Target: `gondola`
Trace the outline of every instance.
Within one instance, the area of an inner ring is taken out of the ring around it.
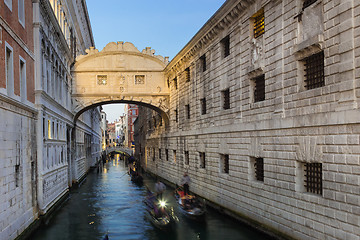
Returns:
[[[143,183],[143,177],[140,175],[136,173],[133,173],[131,176],[131,181],[139,185],[142,185]]]
[[[152,192],[148,191],[148,194],[144,202],[146,205],[147,214],[150,220],[154,226],[162,230],[168,229],[172,227],[173,219],[166,206],[166,203],[163,201],[158,201],[155,196]]]
[[[189,194],[185,196],[182,190],[178,189],[176,189],[174,195],[179,206],[180,212],[185,216],[190,219],[195,220],[204,220],[204,217],[206,212],[205,205],[194,195]]]

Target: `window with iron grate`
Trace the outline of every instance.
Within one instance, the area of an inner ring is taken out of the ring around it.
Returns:
[[[230,109],[230,93],[229,89],[228,89],[221,91],[222,99],[222,105],[223,109]]]
[[[178,83],[177,78],[176,76],[173,80],[174,86],[177,91],[178,88]]]
[[[166,161],[169,161],[169,158],[168,149],[165,149]]]
[[[206,114],[206,98],[202,98],[201,100],[200,98],[201,108],[201,113],[202,115]]]
[[[253,79],[254,83],[254,102],[264,101],[265,99],[265,75],[262,75]]]
[[[223,58],[225,58],[230,55],[230,39],[229,35],[227,36],[226,37],[222,39],[220,43],[221,43],[222,54]]]
[[[175,116],[175,122],[178,122],[178,110],[176,109],[174,110]]]
[[[261,9],[253,16],[253,32],[254,38],[257,38],[261,36],[265,33],[265,24],[264,11],[265,10]]]
[[[304,165],[305,177],[305,181],[304,186],[307,192],[322,195],[322,163],[305,163]]]
[[[200,162],[200,168],[205,168],[206,165],[205,152],[199,152]]]
[[[188,104],[186,105],[185,106],[185,110],[187,119],[190,119],[190,105]]]
[[[317,1],[318,0],[304,0],[302,10],[303,10],[311,5]]]
[[[325,86],[324,67],[324,53],[323,51],[316,54],[310,56],[304,59],[305,81],[305,86],[307,90],[317,88],[324,86]]]
[[[255,165],[254,163],[255,171],[255,176],[256,180],[260,181],[264,181],[264,162],[263,158],[255,158]]]
[[[186,82],[189,82],[191,80],[190,77],[190,67],[189,67],[185,69],[185,76]]]
[[[161,149],[159,147],[158,152],[160,161],[162,156],[161,153]]]
[[[203,73],[204,72],[207,70],[206,60],[206,57],[205,54],[200,57],[200,59]]]
[[[185,157],[185,165],[189,165],[189,151],[185,151],[184,153]]]
[[[221,154],[221,169],[222,173],[229,173],[229,155],[227,154]]]

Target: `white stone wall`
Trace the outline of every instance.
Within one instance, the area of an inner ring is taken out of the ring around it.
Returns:
[[[171,84],[170,128],[158,127],[148,132],[146,146],[146,165],[147,169],[177,184],[185,170],[192,179],[190,190],[240,215],[248,217],[270,228],[297,239],[358,239],[360,230],[359,186],[360,182],[360,170],[359,65],[359,26],[360,4],[353,1],[318,1],[304,10],[301,21],[294,17],[300,12],[303,1],[256,1],[249,5],[241,5],[241,1],[226,1],[225,6],[212,18],[213,25],[206,25],[167,67],[166,71]],[[304,58],[320,50],[324,51],[325,86],[306,91],[302,72]],[[304,172],[301,165],[311,162],[322,163],[322,194],[307,193],[303,186]],[[265,35],[253,41],[251,30],[251,17],[263,7],[265,15]],[[265,73],[265,101],[253,102],[254,84],[252,78]],[[252,159],[256,157],[264,158],[264,181],[256,181]],[[230,35],[230,54],[226,59],[222,56],[220,40]],[[221,91],[230,88],[230,109],[223,109]],[[223,173],[221,169],[221,154],[229,154],[229,174]],[[206,97],[207,114],[201,115],[200,99]],[[205,54],[207,62],[207,70],[203,73],[199,57]],[[200,167],[200,152],[205,152],[206,164],[205,168]],[[191,80],[186,82],[184,70],[190,66]],[[189,166],[184,161],[185,151],[189,151]],[[190,104],[190,119],[186,117],[185,107]],[[172,80],[176,75],[178,84],[177,90]],[[178,110],[179,121],[175,122],[175,109]],[[155,148],[155,162],[151,159]],[[168,148],[168,162],[164,154]],[[176,163],[174,159],[174,149],[176,153]],[[162,156],[158,157],[160,147]]]
[[[1,118],[0,125],[0,214],[0,239],[13,239],[27,227],[28,227],[33,220],[37,218],[36,207],[36,190],[35,186],[36,162],[36,145],[34,140],[35,136],[35,119],[32,112],[18,104],[4,99],[0,95],[0,114]]]

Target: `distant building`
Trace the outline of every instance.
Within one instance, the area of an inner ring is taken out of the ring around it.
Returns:
[[[131,148],[135,148],[134,141],[134,122],[136,119],[138,115],[138,106],[133,104],[128,104],[126,109],[127,117],[127,146]]]
[[[101,125],[102,141],[102,150],[105,150],[106,148],[106,139],[107,125],[106,114],[102,109],[101,111]]]

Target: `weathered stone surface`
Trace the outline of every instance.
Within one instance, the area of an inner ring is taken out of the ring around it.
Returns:
[[[360,232],[357,205],[360,198],[358,189],[359,179],[359,102],[359,75],[356,70],[359,46],[354,37],[359,35],[360,23],[353,14],[358,15],[360,4],[348,1],[337,6],[333,1],[319,1],[302,10],[302,1],[257,1],[243,9],[239,9],[234,19],[222,21],[238,1],[226,1],[226,3],[171,62],[165,69],[165,76],[170,79],[177,78],[177,85],[170,86],[170,127],[166,129],[160,125],[152,126],[153,111],[141,109],[138,125],[142,149],[136,149],[146,169],[174,183],[178,183],[184,171],[188,172],[192,180],[190,190],[224,207],[247,216],[267,226],[299,239],[352,239]],[[319,51],[325,51],[325,86],[309,90],[305,88],[302,65],[305,58]],[[304,187],[304,171],[302,167],[305,162],[322,163],[323,194],[309,194]],[[265,14],[265,34],[261,40],[252,40],[252,22],[250,17],[263,7]],[[265,101],[254,102],[254,83],[252,78],[265,73]],[[252,160],[261,156],[264,160],[264,182],[256,180]],[[226,36],[230,36],[230,55],[223,58],[221,40]],[[222,173],[221,154],[229,154],[229,174]],[[230,109],[223,109],[223,90],[230,88]],[[206,56],[207,69],[203,72],[201,56]],[[202,104],[200,99],[206,99],[206,113],[202,114]],[[200,153],[205,153],[205,168],[201,166]],[[184,73],[190,67],[190,82]],[[293,18],[302,11],[302,18]],[[172,160],[176,150],[176,163]],[[189,157],[189,163],[185,162],[187,153]],[[189,105],[190,115],[185,105]]]

